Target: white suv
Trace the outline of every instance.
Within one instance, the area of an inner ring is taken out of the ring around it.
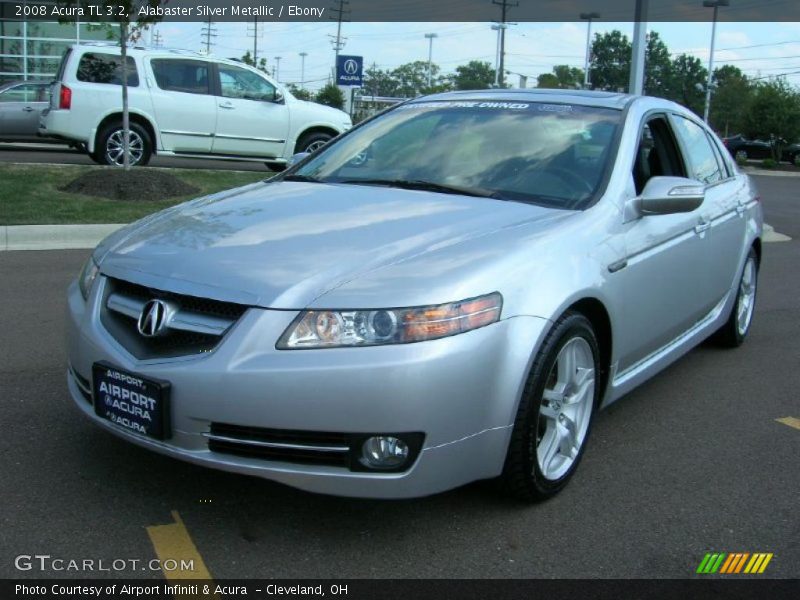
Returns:
[[[293,154],[313,151],[352,126],[350,117],[342,111],[315,103],[298,100],[279,84],[260,71],[238,62],[184,51],[129,48],[127,63],[129,99],[131,164],[146,165],[152,154],[234,160],[262,161],[274,168],[284,166]],[[39,134],[85,144],[90,156],[101,164],[122,165],[122,63],[119,47],[102,44],[77,44],[68,49],[63,58],[52,91],[50,109],[42,115]]]

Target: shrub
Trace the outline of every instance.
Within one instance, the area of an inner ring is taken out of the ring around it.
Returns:
[[[761,166],[762,168],[767,169],[774,169],[778,166],[775,160],[771,158],[767,158],[762,161]]]

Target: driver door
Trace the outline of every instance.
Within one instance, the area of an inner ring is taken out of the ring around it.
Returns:
[[[272,158],[283,156],[285,146],[289,131],[289,120],[288,109],[284,101],[278,98],[276,87],[265,78],[252,71],[236,66],[224,64],[216,64],[218,81],[217,104],[217,126],[211,153],[234,156],[246,156]]]
[[[689,329],[711,310],[713,304],[704,281],[707,276],[703,267],[707,244],[708,226],[701,207],[689,213],[647,216],[626,215],[625,231],[626,259],[618,271],[624,293],[625,312],[620,324],[620,371],[624,371],[663,347]],[[641,129],[639,146],[632,170],[631,200],[640,194],[651,177],[666,176],[692,177],[666,115],[649,116]]]

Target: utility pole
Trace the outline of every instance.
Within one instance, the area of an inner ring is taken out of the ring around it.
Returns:
[[[254,19],[254,34],[253,36],[254,40],[253,59],[253,63],[257,69],[258,61],[258,56],[257,52],[258,48],[257,42],[258,38],[258,20],[257,15]]]
[[[427,85],[430,90],[432,81],[432,50],[433,42],[434,38],[438,37],[438,34],[434,33],[427,33],[423,36],[429,40],[428,65],[428,70]]]
[[[507,27],[507,12],[508,8],[519,7],[519,2],[512,3],[507,0],[492,0],[492,4],[501,7],[500,36],[500,44],[498,74],[499,72],[498,83],[499,87],[503,87],[504,83],[504,65],[505,43],[505,30]]]
[[[274,58],[276,62],[275,74],[275,78],[279,83],[280,81],[280,62],[282,58],[281,56],[275,56]]]
[[[704,122],[708,123],[710,110],[712,89],[715,45],[716,28],[718,12],[719,7],[724,7],[729,6],[729,0],[705,0],[702,5],[707,8],[713,8],[712,32],[710,46],[708,73],[706,88],[704,114]]]
[[[308,54],[307,52],[300,52],[299,55],[301,58],[301,69],[300,88],[304,90],[305,76],[305,59]]]
[[[337,20],[337,32],[335,38],[332,43],[335,51],[335,58],[337,62],[341,50],[344,46],[344,42],[341,35],[342,23],[350,20],[346,18],[350,13],[349,9],[344,8],[350,3],[349,0],[334,0],[334,7],[331,11],[335,16],[330,17],[331,20]]]
[[[591,25],[593,20],[600,18],[600,14],[596,12],[580,13],[580,19],[587,20],[587,30],[586,43],[585,62],[584,89],[589,89],[589,74],[591,50]]]
[[[209,18],[206,25],[201,29],[201,37],[204,37],[205,39],[204,43],[206,47],[206,54],[210,54],[211,48],[214,43],[211,39],[217,37],[216,28],[213,23],[210,17]]]
[[[636,0],[634,32],[632,46],[632,57],[629,84],[629,94],[640,95],[644,92],[644,78],[645,56],[647,43],[646,36],[648,4],[648,0]]]
[[[156,31],[154,31],[153,36],[153,47],[156,48],[161,48],[163,44],[163,36],[161,36],[160,32]]]

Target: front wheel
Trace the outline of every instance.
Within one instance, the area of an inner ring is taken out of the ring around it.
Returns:
[[[600,394],[600,376],[599,347],[591,323],[582,314],[568,312],[554,324],[535,360],[517,413],[501,480],[504,487],[509,494],[526,501],[544,500],[553,496],[565,486],[576,470],[585,449]]]
[[[752,322],[756,299],[758,272],[759,267],[757,253],[751,248],[746,259],[739,282],[735,304],[727,321],[715,334],[715,340],[723,346],[730,347],[738,347],[743,343],[749,332]]]
[[[96,156],[95,160],[101,164],[112,166],[124,166],[124,153],[123,149],[124,139],[124,131],[122,123],[113,123],[102,130],[98,138],[98,142],[95,152]],[[136,123],[131,123],[129,129],[129,166],[144,166],[149,162],[152,152],[152,143],[149,135],[145,129]]]
[[[312,153],[326,145],[334,136],[328,133],[320,132],[315,132],[302,136],[295,146],[295,154],[300,153]]]

